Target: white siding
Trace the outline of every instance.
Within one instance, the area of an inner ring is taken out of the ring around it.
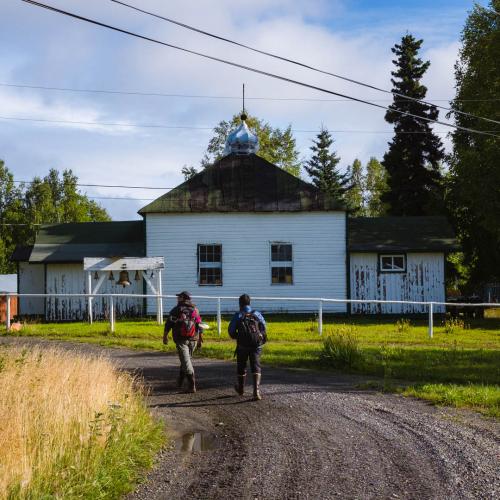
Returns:
[[[86,274],[83,270],[83,264],[47,264],[47,293],[86,293]],[[46,320],[86,320],[88,312],[87,298],[56,297],[47,299]],[[110,281],[106,279],[97,293],[102,294],[111,293],[115,294],[124,293],[143,293],[143,281],[134,281],[134,271],[129,271],[131,285],[127,287],[116,285],[116,281]],[[139,316],[143,309],[143,298],[124,297],[119,299],[115,299],[115,311],[117,316]],[[108,316],[108,301],[106,297],[94,298],[93,305],[94,318],[103,318]],[[114,272],[114,279],[118,278],[119,272]],[[97,283],[93,279],[93,286]]]
[[[45,293],[45,273],[43,264],[31,264],[27,262],[19,262],[19,293]],[[43,315],[45,310],[43,298],[29,297],[21,297],[19,301],[19,314],[23,316],[26,315]]]
[[[194,295],[227,296],[237,296],[247,292],[250,296],[346,298],[345,212],[293,213],[189,214],[147,214],[146,219],[147,256],[163,256],[165,260],[165,270],[163,274],[163,294],[173,294],[186,289]],[[223,286],[199,286],[197,282],[197,246],[201,243],[222,244],[222,260]],[[270,243],[275,241],[286,242],[293,244],[293,285],[271,285]],[[263,304],[255,301],[254,306],[267,311],[317,311],[317,303],[282,301],[270,301]],[[215,311],[215,301],[196,300],[202,311]],[[346,310],[345,304],[325,304],[325,310],[342,312]],[[231,312],[238,305],[233,301],[222,301],[222,310]],[[148,313],[155,312],[156,308],[154,301],[148,301]],[[174,302],[170,300],[166,305],[166,311]]]
[[[445,298],[444,283],[444,253],[407,253],[407,269],[405,273],[378,273],[378,253],[352,253],[350,257],[350,277],[351,299],[360,299],[428,301],[443,302]],[[427,312],[427,308],[422,306],[407,304],[387,304],[383,305],[371,304],[352,304],[352,313],[387,313],[391,314],[406,313],[422,313]],[[435,308],[436,312],[444,312],[443,305]]]

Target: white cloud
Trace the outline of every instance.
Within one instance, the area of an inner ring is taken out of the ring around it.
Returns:
[[[1,5],[0,12],[6,26],[2,33],[0,67],[4,81],[63,87],[120,89],[196,95],[240,95],[241,83],[246,82],[247,96],[336,98],[138,40],[16,3]],[[249,2],[194,0],[172,1],[148,0],[137,5],[243,42],[386,88],[390,87],[391,53],[395,33],[403,34],[408,26],[407,19],[388,18],[385,24],[365,22],[362,29],[339,28],[343,20],[352,19],[352,6],[348,1],[304,0],[256,0]],[[83,182],[158,185],[174,185],[181,181],[180,169],[185,163],[197,166],[210,136],[207,130],[144,129],[102,126],[1,122],[0,153],[17,176],[44,175],[49,167],[73,169]],[[167,98],[2,89],[0,93],[1,114],[85,122],[138,123],[209,127],[239,111],[241,103],[232,100]],[[240,62],[340,92],[370,99],[383,99],[387,96],[209,39],[107,2],[54,0],[53,4],[170,42]],[[276,126],[292,125],[295,129],[315,130],[323,124],[333,130],[381,131],[391,128],[383,121],[384,111],[349,102],[266,101],[248,100],[249,111]],[[424,43],[423,57],[431,59],[432,65],[425,79],[430,97],[443,98],[453,95],[453,66],[458,46],[447,34]],[[390,134],[335,133],[336,147],[344,167],[358,157],[364,162],[371,156],[383,156]],[[133,217],[141,202],[129,207],[127,202],[106,202],[115,217]],[[296,133],[297,142],[302,154],[306,156],[313,133]],[[131,192],[126,196],[150,198],[151,192]],[[123,192],[103,190],[93,194],[125,196]],[[413,27],[425,27],[425,19],[414,17]]]

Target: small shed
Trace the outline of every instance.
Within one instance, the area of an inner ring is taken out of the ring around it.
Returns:
[[[423,217],[362,217],[349,219],[348,226],[349,273],[350,298],[357,300],[391,300],[424,302],[428,301],[445,302],[445,257],[447,253],[459,250],[454,233],[446,218],[442,217]],[[420,313],[426,312],[426,308],[417,304],[355,304],[351,306],[351,313],[385,314]],[[444,312],[444,306],[436,306],[435,312]]]
[[[33,246],[17,248],[11,259],[18,263],[19,293],[64,293],[73,294],[86,293],[88,286],[87,275],[83,268],[84,257],[99,257],[116,258],[145,256],[144,226],[142,221],[119,221],[117,222],[94,222],[55,224],[41,226]],[[88,301],[83,297],[53,297],[49,298],[21,297],[19,305],[19,316],[41,316],[48,320],[82,320],[88,318]],[[125,288],[116,284],[118,276],[110,274],[99,289],[100,294],[113,293],[144,294],[144,282],[142,278],[135,280],[131,276],[131,285]],[[124,297],[115,301],[115,309],[117,316],[141,316],[144,311],[144,302],[142,298]],[[108,316],[108,304],[104,297],[93,301],[94,318],[102,318]]]

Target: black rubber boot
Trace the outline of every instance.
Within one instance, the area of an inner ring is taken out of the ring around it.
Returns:
[[[185,378],[185,374],[182,369],[181,367],[179,373],[179,374],[177,378],[177,386],[181,389]]]
[[[257,400],[261,400],[262,398],[260,391],[260,387],[261,375],[260,373],[254,373],[253,376],[253,399],[257,401]]]
[[[192,393],[196,393],[196,388],[195,377],[194,373],[192,374],[188,374],[187,376],[189,384],[187,392]]]
[[[236,383],[234,387],[237,393],[241,396],[244,394],[244,390],[246,375],[238,375],[237,383]]]

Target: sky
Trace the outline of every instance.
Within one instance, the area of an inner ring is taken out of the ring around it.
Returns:
[[[137,209],[183,181],[181,170],[184,165],[198,166],[216,124],[241,110],[241,87],[245,82],[248,112],[279,128],[292,125],[302,159],[307,159],[311,141],[322,125],[331,130],[343,170],[357,157],[364,163],[373,155],[381,160],[391,136],[391,126],[384,121],[384,111],[283,82],[117,33],[29,5],[19,0],[0,1],[0,156],[18,181],[46,175],[50,168],[73,170],[81,183],[159,187],[159,190],[86,187],[80,189],[107,209],[114,220],[137,219]],[[390,90],[391,48],[407,32],[424,39],[420,57],[432,63],[422,82],[428,87],[427,98],[445,106],[454,94],[453,67],[457,57],[461,28],[474,2],[467,0],[244,0],[124,0],[139,7],[249,45]],[[40,0],[45,3],[134,32],[339,92],[388,105],[390,96],[238,48],[128,9],[109,0]],[[171,94],[167,97],[37,89],[7,86],[16,85]],[[443,126],[435,126],[447,149],[450,145]],[[143,200],[115,200],[102,198],[139,198]]]

